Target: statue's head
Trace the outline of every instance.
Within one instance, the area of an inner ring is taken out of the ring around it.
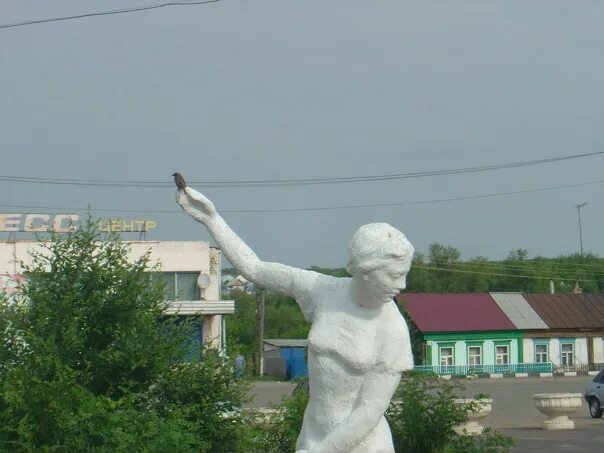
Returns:
[[[347,270],[355,279],[362,282],[375,301],[388,302],[401,290],[406,287],[406,275],[409,270],[414,252],[414,248],[401,231],[386,223],[372,223],[361,226],[354,234],[349,244],[349,259]]]

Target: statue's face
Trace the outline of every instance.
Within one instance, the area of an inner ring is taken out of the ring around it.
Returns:
[[[409,271],[411,263],[407,260],[393,260],[385,266],[369,272],[363,279],[366,287],[371,297],[371,303],[388,303],[402,290],[406,288],[406,276]]]

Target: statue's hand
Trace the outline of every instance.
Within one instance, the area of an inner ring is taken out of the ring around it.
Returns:
[[[176,196],[176,201],[186,213],[199,222],[207,226],[209,222],[216,217],[217,213],[213,203],[207,198],[199,192],[187,186],[184,191],[178,190]]]

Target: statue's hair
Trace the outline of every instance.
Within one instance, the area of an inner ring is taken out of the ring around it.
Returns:
[[[355,232],[348,246],[349,260],[347,267],[348,272],[352,275],[367,273],[385,266],[393,261],[404,260],[411,260],[415,249],[402,232],[386,223],[371,223],[362,226]]]

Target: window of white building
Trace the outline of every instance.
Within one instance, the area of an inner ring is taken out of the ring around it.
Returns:
[[[197,285],[197,280],[199,276],[199,272],[160,272],[158,273],[152,273],[150,278],[161,280],[165,285],[166,300],[172,301],[176,300],[185,301],[199,300],[199,291]]]
[[[574,343],[568,342],[562,343],[561,341],[560,345],[561,361],[561,365],[570,367],[574,366],[574,358],[575,354],[574,347]]]
[[[549,362],[549,348],[547,343],[536,343],[534,349],[535,363],[544,363]]]

